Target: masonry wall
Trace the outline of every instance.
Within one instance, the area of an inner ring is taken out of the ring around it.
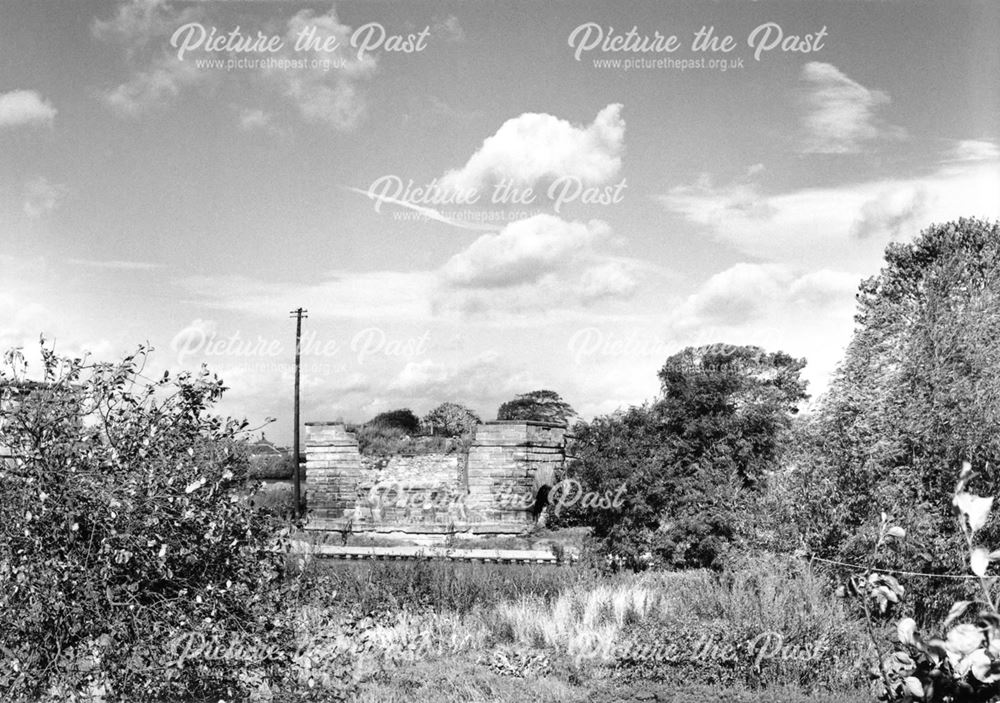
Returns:
[[[344,518],[346,511],[354,507],[361,470],[361,456],[358,449],[358,443],[353,434],[347,433],[343,424],[335,423],[306,423],[306,471],[309,488],[308,501],[311,517],[323,520]]]
[[[387,463],[377,468],[364,457],[357,493],[357,497],[352,516],[355,529],[363,529],[368,525],[407,524],[448,525],[469,522],[465,507],[465,495],[458,478],[463,457],[455,453],[390,457]]]
[[[535,517],[529,509],[540,487],[554,484],[565,460],[566,427],[531,421],[496,421],[479,425],[469,453],[467,470],[469,510],[487,522],[533,523]]]
[[[494,525],[498,531],[516,532],[534,523],[532,508],[539,487],[555,483],[565,461],[566,426],[530,421],[496,421],[479,425],[468,454],[396,456],[383,463],[359,455],[357,440],[338,423],[309,423],[305,426],[310,519],[313,528],[322,529],[332,521],[351,522],[353,531],[397,525],[429,530]]]

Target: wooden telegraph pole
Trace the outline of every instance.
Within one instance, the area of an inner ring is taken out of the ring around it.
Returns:
[[[293,513],[296,519],[301,518],[301,491],[300,468],[300,367],[301,333],[302,320],[306,315],[307,311],[301,308],[291,311],[290,316],[296,318],[295,370],[294,385],[294,420],[293,443],[293,500],[294,504]]]

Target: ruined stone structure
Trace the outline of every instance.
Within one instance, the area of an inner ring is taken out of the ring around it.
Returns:
[[[537,517],[535,502],[540,489],[554,485],[561,473],[566,456],[567,429],[562,425],[533,421],[494,421],[478,426],[468,454],[439,454],[393,457],[380,468],[360,456],[357,440],[339,423],[306,423],[306,446],[309,519],[307,529],[361,532],[419,534],[520,534],[533,526]]]

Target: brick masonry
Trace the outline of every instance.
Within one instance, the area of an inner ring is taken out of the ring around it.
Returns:
[[[495,421],[479,425],[467,455],[455,453],[389,457],[388,462],[375,462],[359,454],[357,440],[339,423],[306,423],[306,449],[310,520],[316,527],[350,521],[354,530],[405,526],[415,530],[446,531],[473,526],[493,526],[493,531],[517,532],[531,526],[536,518],[530,509],[539,487],[556,483],[566,458],[567,427],[535,421]]]

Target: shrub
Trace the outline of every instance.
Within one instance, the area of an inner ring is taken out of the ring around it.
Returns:
[[[0,467],[0,699],[35,700],[46,690],[67,697],[88,694],[140,701],[244,694],[283,675],[277,661],[187,659],[171,648],[174,638],[191,632],[211,640],[280,648],[290,644],[291,630],[279,613],[282,558],[269,549],[274,523],[238,496],[246,487],[248,460],[239,441],[246,424],[218,418],[208,412],[225,387],[206,371],[146,381],[141,374],[146,348],[114,365],[57,357],[43,345],[43,383],[25,382],[26,364],[18,351],[7,352],[0,370],[0,441],[14,456]]]
[[[884,510],[907,529],[906,549],[884,555],[890,566],[935,574],[952,573],[962,566],[952,546],[961,537],[948,510],[952,478],[940,468],[972,460],[991,486],[1000,481],[1000,415],[996,412],[1000,391],[1000,352],[996,343],[1000,327],[1000,224],[972,218],[929,226],[910,242],[892,243],[886,248],[882,270],[859,285],[855,332],[840,368],[811,421],[803,426],[797,460],[801,502],[798,523],[809,548],[819,555],[858,564],[870,555],[873,541],[869,528]],[[916,601],[917,610],[936,609],[936,605]],[[941,594],[940,585],[916,595]],[[986,526],[990,540],[1000,538]]]
[[[397,430],[410,435],[418,434],[420,430],[420,420],[410,409],[404,408],[381,413],[366,424],[370,427],[385,430]]]
[[[907,702],[917,700],[956,703],[983,703],[996,700],[1000,694],[1000,615],[995,577],[987,576],[991,564],[1000,560],[1000,550],[990,551],[981,540],[995,499],[977,496],[966,490],[974,476],[970,464],[965,461],[953,494],[952,506],[969,568],[980,591],[972,599],[955,601],[940,626],[941,637],[921,635],[915,619],[906,616],[896,623],[896,645],[876,662],[871,671],[873,692],[882,700]],[[901,600],[906,591],[892,577],[872,568],[863,573],[853,575],[841,590],[841,594],[853,596],[863,605],[874,640],[874,610],[884,613]],[[887,516],[883,513],[877,547],[906,534],[902,527],[890,526]]]
[[[668,358],[660,373],[664,397],[657,402],[576,425],[575,460],[567,467],[567,476],[580,482],[583,491],[613,498],[624,488],[624,499],[618,506],[595,508],[581,502],[555,521],[557,525],[590,525],[612,565],[637,570],[652,567],[722,567],[729,551],[757,530],[748,517],[766,488],[768,475],[780,465],[783,447],[797,403],[806,397],[799,374],[805,363],[780,352],[768,353],[758,348],[719,344],[685,350]]]
[[[482,421],[472,410],[462,405],[451,402],[445,402],[436,407],[426,415],[423,421],[424,425],[434,433],[449,437],[469,436]]]

